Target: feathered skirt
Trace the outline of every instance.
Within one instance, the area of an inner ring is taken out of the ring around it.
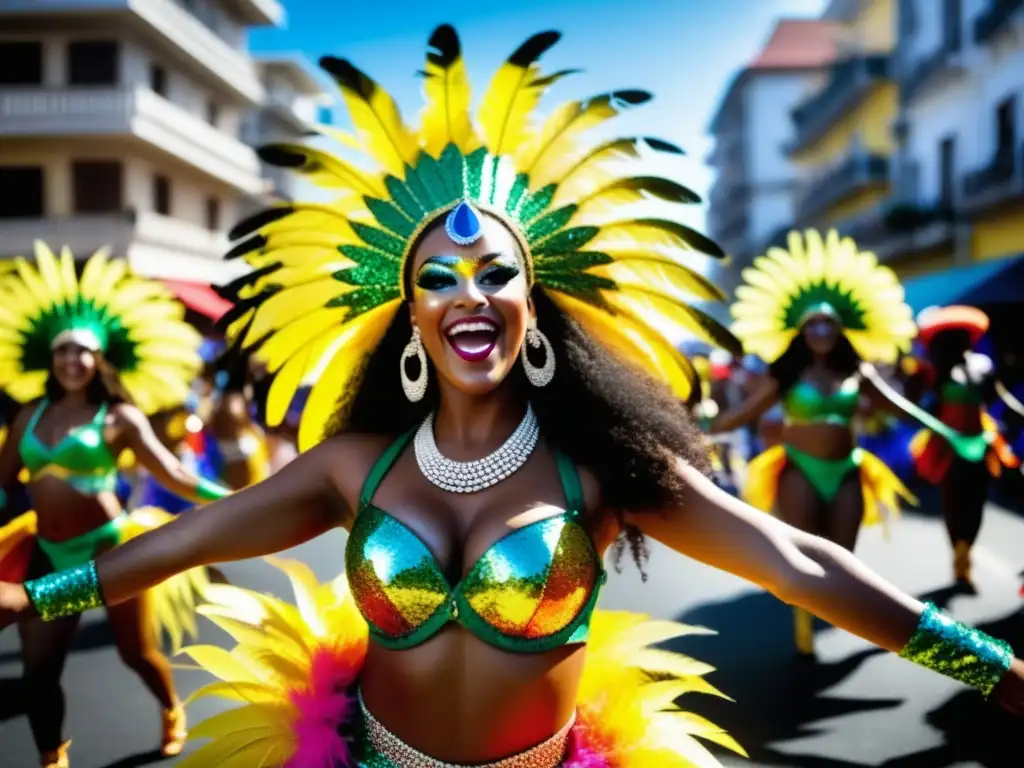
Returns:
[[[209,645],[186,648],[184,652],[217,679],[192,697],[218,697],[236,705],[192,727],[189,739],[208,740],[185,759],[178,768],[251,768],[396,768],[411,765],[445,765],[415,751],[384,730],[361,705],[358,683],[368,644],[368,630],[349,593],[344,574],[325,584],[318,583],[310,569],[300,562],[269,559],[288,575],[296,595],[296,605],[234,586],[211,585],[198,611],[230,634],[237,643],[230,651]],[[710,631],[630,613],[598,610],[593,615],[575,720],[552,739],[521,755],[497,762],[501,766],[558,765],[568,768],[717,768],[721,764],[697,737],[743,754],[742,748],[718,726],[679,708],[675,701],[685,693],[697,692],[722,695],[703,678],[712,668],[686,656],[649,647],[679,636]]]
[[[37,520],[35,511],[27,512],[0,528],[0,581],[19,583],[29,578],[36,578],[50,572],[82,564],[109,548],[126,542],[173,519],[173,515],[159,508],[145,507],[122,515],[78,537],[63,542],[49,542],[37,536]],[[197,632],[195,613],[197,605],[209,584],[205,568],[199,568],[180,574],[146,592],[145,597],[152,605],[153,632],[166,632],[175,651],[179,650],[186,636],[194,637]]]
[[[780,479],[783,471],[792,464],[801,472],[823,500],[827,502],[833,498],[849,473],[859,472],[864,508],[863,525],[874,525],[885,522],[899,512],[901,499],[914,505],[918,501],[889,467],[875,455],[858,447],[848,457],[837,460],[823,460],[784,444],[773,447],[754,458],[747,467],[747,479],[743,495],[745,500],[754,507],[770,513],[774,512]]]
[[[910,448],[917,472],[922,479],[932,484],[940,484],[958,457],[947,440],[927,429],[917,432],[911,441]],[[989,447],[984,460],[987,468],[993,477],[1000,477],[1003,468],[1018,468],[1021,462],[1015,455],[1009,443],[1003,436],[996,421],[983,410],[980,415],[981,432],[989,438]],[[977,405],[943,404],[940,416],[942,421],[950,427],[966,434],[977,431],[979,415]]]

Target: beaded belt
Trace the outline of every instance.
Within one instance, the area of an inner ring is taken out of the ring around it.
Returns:
[[[368,741],[375,751],[401,768],[557,768],[564,758],[570,731],[575,722],[575,712],[566,725],[550,738],[535,747],[513,756],[496,761],[468,766],[450,763],[432,758],[407,745],[373,717],[367,708],[360,691],[359,700],[365,724]]]

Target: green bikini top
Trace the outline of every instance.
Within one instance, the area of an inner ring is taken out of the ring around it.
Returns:
[[[63,479],[82,493],[90,495],[115,489],[117,474],[117,463],[106,444],[103,433],[108,408],[106,404],[101,405],[93,419],[86,424],[73,428],[55,446],[47,446],[37,436],[35,430],[39,420],[49,403],[45,399],[38,407],[29,422],[19,444],[21,458],[33,481],[47,474]]]
[[[498,538],[455,586],[451,586],[433,554],[411,528],[371,503],[377,488],[413,436],[414,430],[393,443],[372,468],[361,492],[360,506],[346,546],[346,573],[353,597],[375,640],[385,648],[396,650],[414,647],[433,637],[450,621],[456,621],[486,643],[511,652],[545,652],[569,643],[585,642],[599,590],[606,578],[601,560],[579,519],[583,506],[582,488],[574,465],[564,454],[556,454],[568,511],[527,525]]]
[[[800,381],[793,385],[783,396],[783,405],[786,425],[827,424],[848,427],[857,411],[860,394],[860,382],[858,377],[850,377],[843,382],[835,393],[828,394],[824,393],[810,382]]]

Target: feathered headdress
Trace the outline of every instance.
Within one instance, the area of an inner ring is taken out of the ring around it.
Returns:
[[[845,335],[861,358],[870,362],[895,363],[900,351],[908,351],[917,332],[911,309],[904,300],[904,291],[894,271],[879,264],[874,253],[860,251],[852,238],[840,238],[836,231],[830,231],[824,240],[817,231],[809,230],[802,236],[799,232],[789,232],[787,249],[771,248],[742,273],[745,283],[736,290],[737,302],[731,307],[735,322],[731,329],[742,341],[746,351],[772,363],[785,352],[807,318],[813,313],[828,312],[841,323]]]
[[[691,364],[666,339],[667,332],[682,328],[716,344],[738,348],[730,333],[690,303],[694,300],[721,300],[724,295],[684,261],[689,250],[720,257],[723,252],[706,237],[675,221],[658,218],[620,218],[619,206],[652,198],[675,203],[696,203],[699,197],[678,183],[658,177],[622,175],[615,163],[638,157],[641,147],[680,155],[678,147],[653,138],[621,138],[594,144],[581,142],[584,132],[651,98],[645,91],[621,90],[563,104],[545,121],[535,125],[532,115],[544,91],[571,71],[542,74],[537,61],[560,38],[557,32],[538,33],[518,48],[497,72],[482,99],[475,124],[470,111],[470,88],[456,30],[445,24],[432,34],[424,72],[426,100],[418,132],[405,124],[391,95],[348,61],[326,56],[320,63],[338,85],[359,136],[323,127],[322,132],[366,156],[379,170],[367,171],[322,150],[297,144],[273,144],[260,150],[264,161],[292,169],[339,195],[330,204],[292,203],[267,210],[236,226],[231,236],[241,240],[227,257],[243,257],[255,269],[223,291],[237,306],[225,319],[230,337],[241,337],[243,346],[264,342],[259,354],[276,376],[268,398],[268,422],[280,423],[299,383],[314,369],[321,372],[311,391],[299,433],[303,449],[315,442],[366,353],[378,343],[404,298],[403,269],[417,236],[432,222],[465,201],[502,219],[519,240],[526,252],[528,277],[598,340],[666,381],[680,398],[689,400],[696,377]]]
[[[58,259],[44,243],[35,242],[35,265],[20,256],[13,261],[13,268],[0,277],[0,386],[16,399],[25,403],[42,395],[51,364],[53,348],[66,340],[103,353],[106,360],[118,371],[120,379],[135,403],[147,414],[184,403],[193,380],[202,367],[198,352],[201,336],[183,320],[184,308],[162,283],[129,274],[126,261],[109,259],[106,250],[97,251],[87,262],[79,280],[70,249],[63,248]]]

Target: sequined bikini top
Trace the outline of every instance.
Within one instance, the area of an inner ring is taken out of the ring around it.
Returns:
[[[825,424],[848,426],[856,413],[859,401],[860,383],[855,376],[844,381],[835,393],[827,394],[823,393],[810,382],[799,381],[786,392],[783,401],[786,424],[798,425]]]
[[[371,502],[376,490],[415,433],[410,432],[391,445],[372,468],[361,492],[359,509],[346,546],[346,571],[352,595],[375,640],[385,648],[397,650],[414,647],[433,637],[450,621],[455,621],[486,643],[511,652],[545,652],[569,643],[587,641],[590,619],[606,574],[588,533],[578,521],[583,507],[582,488],[574,465],[564,454],[555,454],[568,511],[518,528],[495,541],[457,584],[452,587],[433,554],[410,528]]]
[[[60,478],[84,494],[92,495],[113,489],[116,485],[117,463],[107,446],[102,432],[107,413],[107,404],[102,405],[93,419],[86,424],[73,428],[54,446],[45,445],[36,434],[36,427],[49,402],[45,399],[37,408],[26,428],[19,444],[21,458],[33,481],[47,474]]]

